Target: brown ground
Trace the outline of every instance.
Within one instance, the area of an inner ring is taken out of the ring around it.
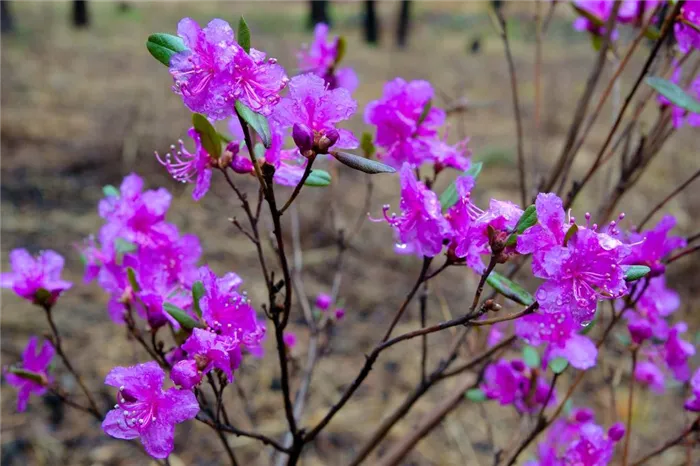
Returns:
[[[254,44],[293,70],[295,48],[310,37],[302,28],[306,5],[293,3],[141,4],[127,14],[118,14],[114,3],[91,3],[94,22],[88,31],[69,30],[67,3],[13,3],[19,31],[2,42],[2,259],[15,247],[54,248],[67,257],[66,276],[77,284],[63,299],[55,314],[69,353],[94,391],[103,390],[102,380],[111,367],[144,361],[145,355],[124,340],[125,331],[109,322],[104,310],[105,296],[95,285],[81,285],[81,263],[72,245],[99,228],[96,204],[103,184],[118,184],[124,175],[135,170],[152,186],[167,186],[176,195],[168,220],[201,236],[207,262],[218,272],[236,270],[244,279],[254,302],[262,302],[256,258],[246,239],[225,220],[239,211],[220,179],[204,201],[193,205],[188,190],[170,180],[152,156],[153,149],[164,150],[186,130],[189,118],[179,99],[169,91],[170,77],[148,54],[143,44],[148,32],[173,31],[180,16],[192,16],[201,22],[218,15],[233,22],[243,13],[252,27]],[[362,106],[380,95],[383,82],[393,77],[430,79],[441,92],[440,102],[465,96],[477,106],[454,124],[452,135],[468,134],[473,151],[488,162],[475,193],[482,204],[490,197],[515,197],[514,132],[507,72],[500,41],[493,33],[484,6],[473,2],[415,4],[417,24],[407,51],[397,51],[389,44],[396,4],[382,4],[380,13],[385,28],[381,47],[369,48],[360,43],[360,6],[338,2],[334,9],[337,30],[350,40],[346,61],[360,73],[361,85],[356,95]],[[317,422],[355,374],[416,276],[420,265],[416,259],[393,255],[391,231],[384,225],[365,225],[346,262],[340,294],[349,312],[347,318],[334,332],[331,355],[318,365],[304,424]],[[512,32],[523,107],[530,181],[542,175],[558,153],[593,56],[586,38],[571,31],[568,17],[554,18],[543,63],[544,100],[540,154],[534,154],[531,141],[534,111],[532,5],[522,4],[510,8],[516,23]],[[2,386],[2,464],[149,464],[136,449],[109,438],[82,414],[60,408],[51,400],[33,399],[27,414],[15,414],[13,388]],[[385,353],[361,390],[308,451],[303,464],[343,464],[364,437],[418,380],[418,343]],[[351,225],[362,212],[365,182],[361,176],[341,169],[331,190],[306,190],[299,199],[306,293],[330,290],[335,250],[334,217],[338,225]],[[480,410],[463,405],[415,449],[408,464],[476,464],[475,455],[488,465],[492,454]],[[620,205],[633,222],[697,168],[697,133],[685,128],[670,141],[633,192]],[[262,361],[246,360],[239,377],[260,431],[277,437],[284,429],[274,352]],[[658,443],[683,425],[679,389],[660,400],[644,393],[638,400],[633,456]],[[39,312],[9,293],[3,293],[2,344],[3,366],[16,361],[29,335],[47,330]],[[178,427],[175,464],[216,464],[223,456],[218,440],[202,426],[192,422]],[[436,282],[434,295],[446,298],[447,307],[433,295],[430,300],[430,321],[438,321],[446,311],[458,316],[473,293],[475,276],[451,271]],[[698,310],[698,265],[691,257],[673,266],[670,282],[684,295],[684,316]],[[668,207],[677,217],[681,234],[699,231],[700,196],[696,185],[674,199]],[[510,410],[488,406],[497,447],[508,447],[520,423]],[[453,386],[450,380],[437,387],[390,436],[398,439]],[[575,401],[599,406],[599,419],[609,425],[625,413],[608,409],[610,396],[589,386]],[[268,464],[270,452],[245,439],[230,439],[242,464]],[[398,203],[396,179],[388,176],[376,179],[372,211],[377,216],[383,203]],[[575,165],[578,173],[585,169],[607,133],[594,130]],[[576,206],[578,213],[594,207],[608,179],[599,175]],[[250,429],[240,398],[228,391],[236,423]],[[303,367],[307,332],[295,325],[301,343],[293,351],[299,367]],[[431,339],[432,365],[448,342],[442,334]],[[481,54],[469,55],[466,50],[473,39],[483,36]],[[415,308],[398,330],[416,328]],[[683,456],[680,452],[667,455],[668,464],[678,463]],[[71,377],[60,378],[69,391],[77,392]],[[609,125],[612,109],[606,108],[600,120]],[[618,387],[618,406],[624,405],[625,391]],[[623,97],[633,77],[627,75],[622,86]],[[362,131],[361,112],[351,125]],[[112,394],[105,389],[104,407]]]

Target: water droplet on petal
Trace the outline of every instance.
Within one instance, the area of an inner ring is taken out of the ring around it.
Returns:
[[[591,323],[591,321],[589,320],[585,320],[580,323],[580,324],[582,328],[588,327]]]

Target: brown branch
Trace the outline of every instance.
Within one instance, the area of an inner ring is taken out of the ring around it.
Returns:
[[[700,168],[698,170],[660,202],[652,209],[649,212],[642,220],[636,228],[641,231],[644,225],[651,219],[653,215],[657,212],[667,203],[674,197],[682,191],[700,176]]]
[[[212,419],[204,417],[200,412],[195,419],[215,429],[230,433],[240,437],[248,437],[257,440],[282,452],[288,453],[289,449],[284,447],[273,439],[262,434],[246,431],[227,424],[218,423]]]
[[[637,362],[637,355],[638,349],[636,346],[632,351],[632,361],[629,385],[629,392],[627,409],[628,411],[627,422],[625,434],[625,438],[622,461],[623,466],[627,466],[628,462],[629,448],[632,430],[632,421],[634,404],[633,400],[634,396],[634,385],[635,373]]]
[[[312,170],[312,166],[316,158],[315,152],[312,156],[307,158],[307,164],[304,172],[300,180],[295,187],[290,197],[284,205],[279,211],[279,216],[283,215],[299,194],[304,185]]]
[[[422,267],[418,278],[413,287],[408,294],[393,319],[390,325],[381,341],[386,342],[390,337],[393,330],[419,288],[426,278],[428,269],[433,259],[427,256],[423,258]]]
[[[640,466],[656,456],[664,452],[674,446],[681,444],[685,438],[692,434],[700,431],[700,416],[694,422],[685,429],[678,435],[669,440],[659,447],[638,460],[633,462],[631,466]]]

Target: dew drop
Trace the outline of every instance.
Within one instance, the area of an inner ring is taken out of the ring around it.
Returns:
[[[586,328],[584,327],[588,327],[591,323],[591,321],[589,320],[585,320],[580,323],[581,327]]]
[[[397,243],[396,245],[395,243],[395,248],[401,250],[405,250],[408,246],[407,244],[403,243]]]

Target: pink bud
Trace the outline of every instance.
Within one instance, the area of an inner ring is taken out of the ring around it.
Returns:
[[[616,442],[620,440],[625,434],[625,428],[623,424],[619,422],[614,424],[610,427],[608,431],[608,435],[610,439]]]
[[[199,370],[196,361],[191,359],[180,361],[173,366],[171,373],[171,378],[175,384],[180,386],[185,389],[190,389],[200,383],[202,378],[202,374]]]
[[[345,314],[345,310],[343,308],[339,308],[335,310],[335,316],[337,320],[340,320],[344,318]]]
[[[284,332],[283,336],[283,340],[286,346],[290,349],[291,349],[296,345],[297,339],[295,334],[291,332]]]
[[[332,146],[338,141],[339,137],[339,132],[335,129],[331,128],[324,133],[319,140],[317,145],[317,149],[319,153],[327,153],[331,146]]]
[[[332,297],[331,296],[327,294],[322,293],[317,296],[315,304],[317,308],[318,308],[323,311],[327,311],[328,310],[330,306],[332,301]]]
[[[313,149],[314,137],[313,133],[310,128],[303,124],[295,123],[292,130],[292,136],[295,143],[299,149],[302,154],[312,149]]]

